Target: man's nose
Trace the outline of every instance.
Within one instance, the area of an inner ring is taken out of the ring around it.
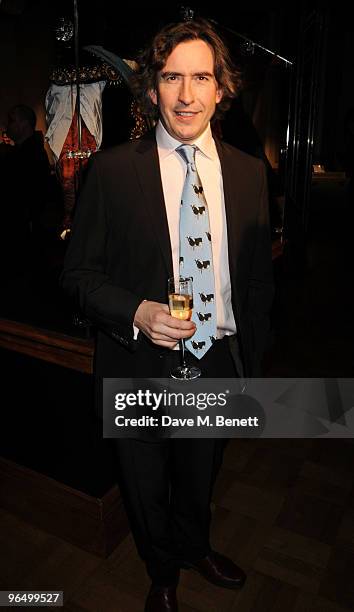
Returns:
[[[179,101],[185,105],[189,105],[194,101],[194,97],[192,83],[189,79],[183,79],[180,87],[179,94]]]

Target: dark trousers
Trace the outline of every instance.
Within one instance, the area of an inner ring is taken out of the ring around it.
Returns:
[[[210,504],[213,487],[221,462],[226,440],[205,439],[171,439],[152,442],[130,439],[114,439],[119,469],[119,484],[139,554],[145,561],[148,573],[156,584],[171,584],[177,582],[182,560],[192,561],[202,558],[210,551],[209,535],[210,519]],[[187,353],[187,363],[199,365],[205,378],[235,378],[237,373],[227,339],[216,342],[200,361]],[[172,351],[161,351],[144,358],[140,355],[138,376],[168,377],[171,370],[179,364],[179,353]]]

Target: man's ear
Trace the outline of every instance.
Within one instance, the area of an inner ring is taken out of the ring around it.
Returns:
[[[217,89],[216,94],[216,104],[220,103],[223,97],[223,90],[221,87]]]
[[[157,95],[157,93],[155,89],[150,89],[152,90],[149,90],[148,94],[153,104],[156,105],[158,104]]]

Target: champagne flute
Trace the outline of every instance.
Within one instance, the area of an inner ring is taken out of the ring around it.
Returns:
[[[192,315],[193,305],[193,285],[192,278],[173,277],[168,279],[168,292],[170,315],[180,320],[190,320]],[[184,339],[180,339],[180,345],[181,365],[171,372],[171,377],[175,379],[184,380],[192,380],[198,378],[201,374],[201,370],[194,366],[187,366],[185,359],[185,346]]]

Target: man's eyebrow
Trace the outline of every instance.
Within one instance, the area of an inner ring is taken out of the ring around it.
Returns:
[[[164,71],[166,72],[161,72],[161,78],[165,78],[169,76],[187,76],[182,73],[181,73],[174,71]],[[213,78],[215,74],[213,74],[208,71],[202,71],[194,73],[190,76],[207,76]]]
[[[165,78],[169,76],[185,76],[181,73],[180,73],[173,71],[167,71],[165,72],[161,72],[161,78]]]

